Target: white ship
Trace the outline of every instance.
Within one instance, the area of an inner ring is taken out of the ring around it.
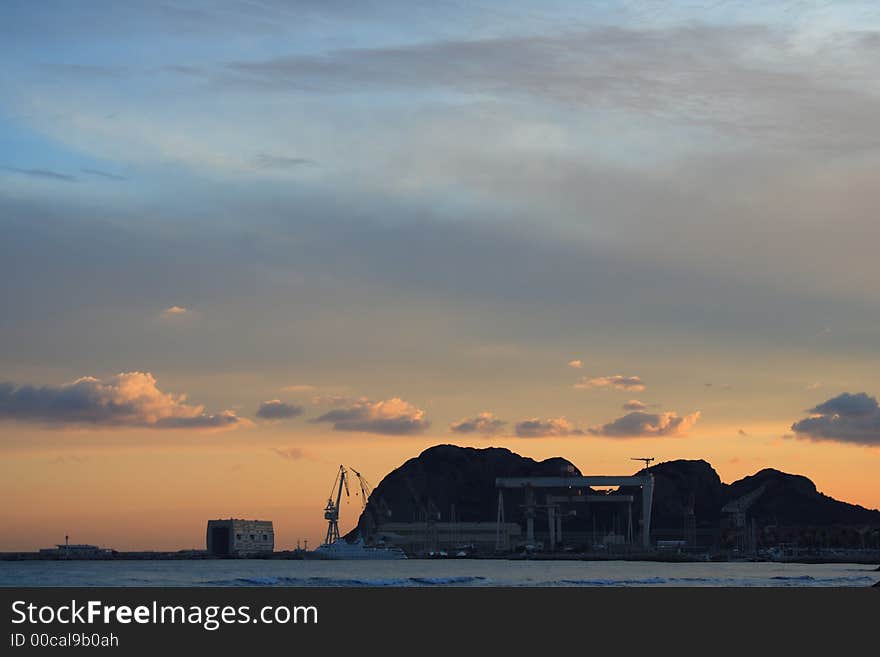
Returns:
[[[342,560],[392,560],[407,559],[406,555],[400,548],[388,546],[367,546],[360,537],[352,544],[341,538],[329,544],[322,544],[311,553],[316,557],[321,559]]]
[[[360,535],[352,544],[339,536],[338,522],[341,497],[343,489],[349,497],[348,470],[341,464],[331,492],[324,510],[324,516],[328,523],[328,528],[324,543],[312,551],[309,556],[321,559],[340,560],[392,560],[407,559],[406,555],[400,548],[382,545],[378,546],[367,546]],[[352,469],[358,480],[360,488],[362,507],[365,508],[370,492],[369,484],[357,470]]]

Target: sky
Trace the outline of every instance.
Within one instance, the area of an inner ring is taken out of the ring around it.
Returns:
[[[503,446],[533,458],[565,456],[587,474],[628,474],[639,469],[632,457],[708,460],[726,483],[768,467],[809,476],[823,493],[872,508],[880,507],[880,383],[877,346],[880,342],[880,179],[880,14],[873,2],[613,2],[275,1],[33,2],[9,0],[0,6],[0,345],[1,550],[30,550],[70,540],[121,549],[201,549],[208,518],[242,517],[274,520],[278,549],[323,538],[322,511],[339,463],[356,468],[375,486],[390,470],[432,445]],[[353,496],[342,509],[343,532],[355,524],[361,500]]]

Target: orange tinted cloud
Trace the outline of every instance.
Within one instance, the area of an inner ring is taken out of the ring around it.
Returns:
[[[272,448],[271,451],[280,457],[287,460],[298,460],[304,457],[305,453],[303,449],[298,447],[289,447],[285,448]]]
[[[645,390],[645,386],[640,377],[634,376],[612,375],[587,379],[586,377],[574,385],[575,388],[583,389],[594,388],[612,388],[618,390],[622,390],[639,392]]]
[[[679,416],[676,412],[654,413],[647,413],[639,411],[634,411],[604,425],[588,430],[591,434],[600,436],[625,438],[634,437],[683,436],[698,420],[700,416],[699,411],[685,416]]]
[[[422,433],[430,424],[424,411],[399,398],[394,398],[374,402],[364,397],[346,407],[334,409],[317,418],[313,422],[331,422],[335,431],[361,432],[392,435],[406,435]]]
[[[164,309],[159,315],[164,319],[170,319],[182,316],[192,312],[185,307],[174,305]]]
[[[93,377],[83,377],[72,382],[56,386],[43,386],[0,384],[0,419],[43,423],[56,426],[121,426],[166,429],[224,429],[233,428],[247,422],[228,409],[216,414],[208,414],[202,405],[186,404],[186,395],[166,393],[158,388],[156,379],[150,372],[121,372],[105,382]]]

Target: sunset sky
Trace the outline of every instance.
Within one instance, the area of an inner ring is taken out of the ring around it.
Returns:
[[[278,1],[6,1],[0,7],[0,465],[0,550],[34,549],[70,540],[122,549],[202,548],[208,518],[242,517],[274,520],[278,549],[323,537],[322,509],[340,462],[360,470],[374,485],[390,470],[434,443],[504,447],[535,458],[563,455],[589,474],[628,474],[640,468],[630,457],[706,459],[727,483],[768,466],[809,476],[825,494],[873,508],[880,507],[880,213],[880,15],[874,2],[558,2]],[[342,531],[354,525],[361,501],[353,497],[342,512]]]

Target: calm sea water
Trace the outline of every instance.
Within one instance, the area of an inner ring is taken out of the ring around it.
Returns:
[[[567,561],[443,560],[413,560],[403,561],[372,561],[214,560],[186,561],[98,561],[68,562],[60,561],[0,562],[0,586],[171,586],[180,587],[203,586],[381,586],[385,587],[438,586],[597,586],[824,587],[866,587],[880,581],[880,575],[875,566],[851,564],[711,563],[666,563],[619,561],[599,562]]]

